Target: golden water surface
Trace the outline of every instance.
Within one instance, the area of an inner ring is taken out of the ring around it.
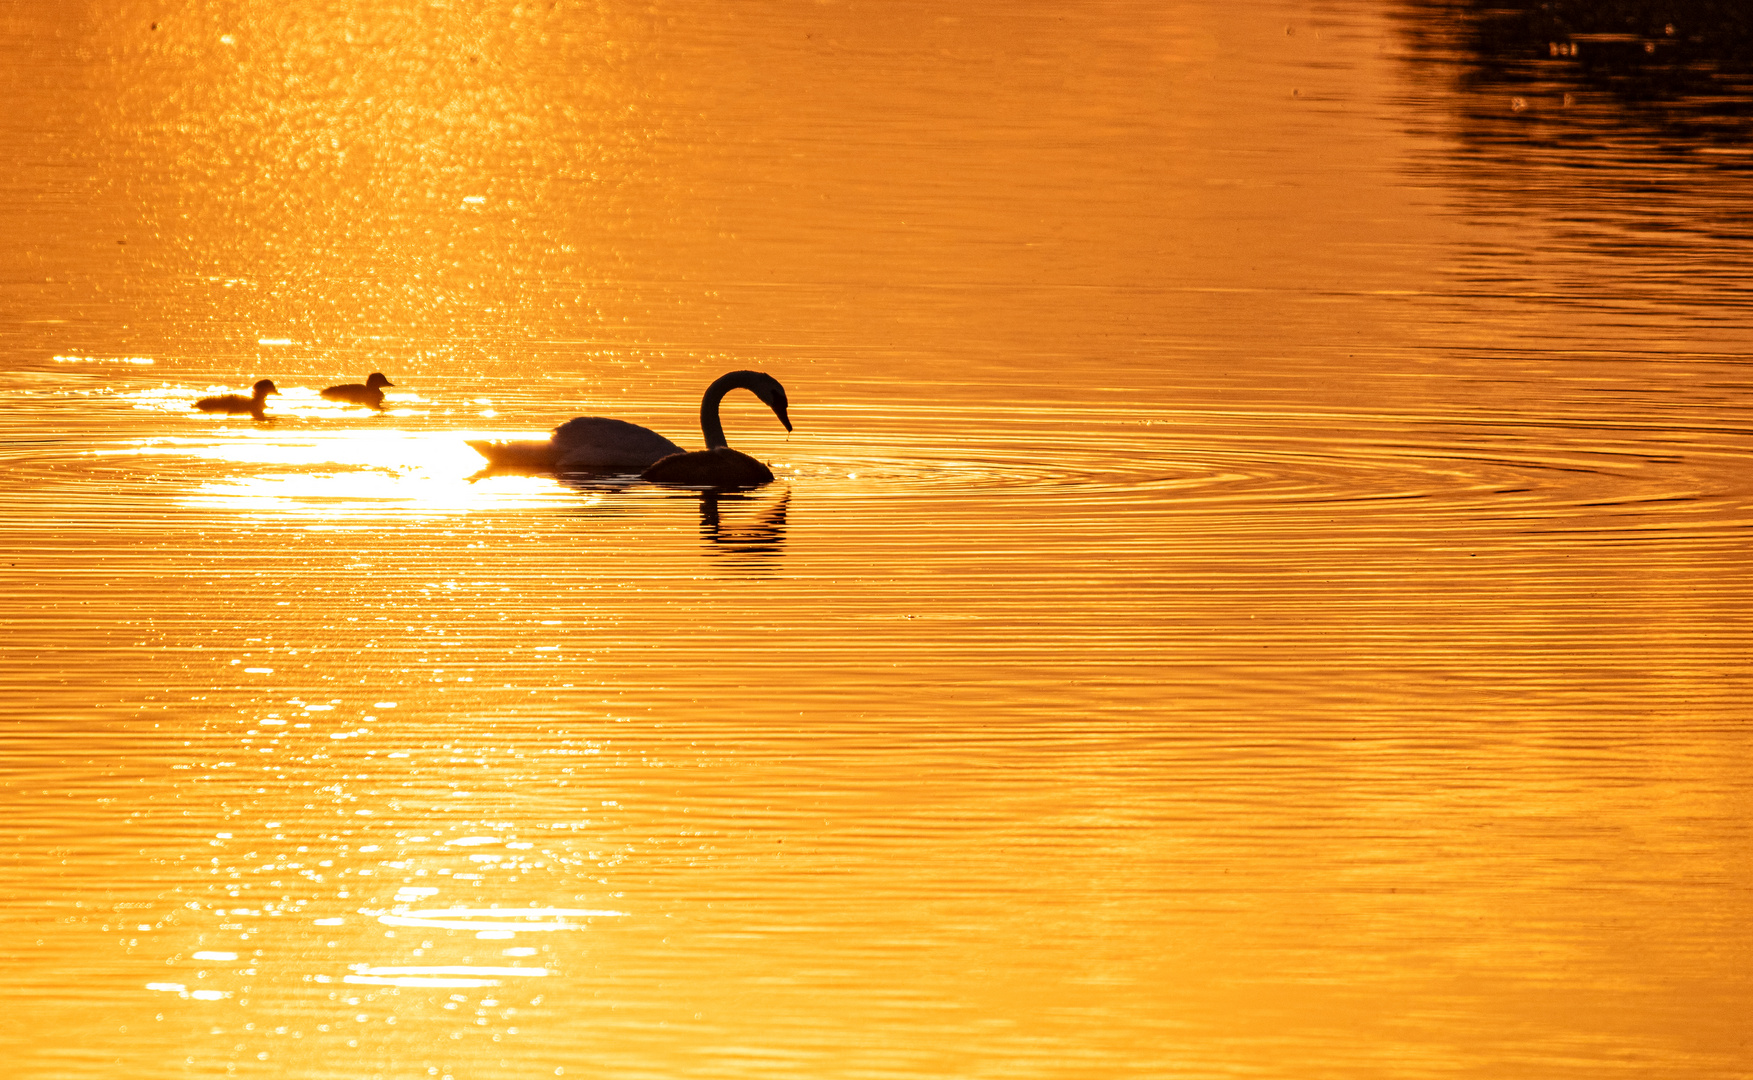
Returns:
[[[1745,1077],[1753,1056],[1753,605],[1747,267],[1753,264],[1745,72],[1715,69],[1710,25],[1593,33],[1454,2],[809,3],[24,1],[0,8],[0,667],[0,1050],[18,1078]],[[767,370],[789,390],[793,434],[740,391],[723,406],[731,441],[779,474],[759,491],[721,495],[585,477],[486,475],[465,438],[533,438],[575,414],[624,417],[697,447],[700,391],[734,368]],[[267,420],[198,414],[192,400],[274,379]],[[316,396],[375,370],[394,381],[382,414]]]

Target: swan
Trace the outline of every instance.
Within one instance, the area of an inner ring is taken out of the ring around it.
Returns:
[[[384,397],[382,388],[395,386],[382,373],[372,372],[364,384],[346,384],[328,387],[319,392],[326,399],[363,405],[382,410]]]
[[[542,441],[468,441],[468,445],[489,461],[489,468],[570,472],[638,472],[651,469],[669,459],[686,456],[680,446],[650,429],[624,421],[601,417],[578,417],[555,428],[550,439]],[[785,393],[778,381],[758,371],[735,371],[718,378],[706,390],[701,407],[701,425],[709,446],[727,449],[718,415],[719,402],[732,388],[748,388],[761,398],[790,430]],[[716,485],[716,481],[684,479],[664,480],[646,476],[658,482]],[[724,486],[747,486],[773,479],[768,472],[765,480],[740,482]]]
[[[770,407],[789,433],[792,429],[785,390],[778,380],[762,372],[742,369],[722,376],[709,386],[703,398],[700,413],[702,431],[707,445],[706,450],[673,453],[653,463],[640,474],[642,478],[652,483],[719,488],[748,488],[771,482],[775,476],[765,464],[728,446],[718,414],[720,401],[731,389],[748,389]]]
[[[264,409],[266,395],[279,393],[271,380],[263,379],[256,382],[253,387],[253,397],[232,394],[203,398],[194,403],[194,408],[204,412],[233,414],[248,413],[258,420],[265,419]]]

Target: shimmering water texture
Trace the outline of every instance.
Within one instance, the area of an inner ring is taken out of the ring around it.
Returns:
[[[14,4],[1,10],[0,484],[0,1047],[12,1078],[623,1078],[1745,1078],[1753,1000],[1749,319],[1748,49],[1711,5],[1511,5],[928,4],[271,6],[244,0],[174,6]],[[793,430],[745,390],[723,400],[729,443],[773,468],[770,485],[713,493],[613,476],[487,470],[470,441],[535,440],[574,415],[618,417],[699,449],[701,391],[739,368],[781,380]],[[192,408],[271,378],[263,419]],[[319,394],[385,373],[383,409]]]

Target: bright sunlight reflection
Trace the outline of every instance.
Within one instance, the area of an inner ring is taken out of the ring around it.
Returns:
[[[455,514],[496,507],[539,505],[561,500],[576,504],[581,496],[546,477],[510,475],[475,478],[487,463],[465,443],[469,438],[504,438],[502,431],[413,432],[389,426],[397,416],[419,415],[420,398],[413,393],[389,396],[398,406],[375,416],[362,407],[325,401],[309,388],[291,387],[269,400],[269,415],[292,420],[350,416],[365,419],[371,428],[314,430],[304,425],[285,426],[198,413],[189,407],[194,396],[237,389],[220,385],[198,390],[166,386],[133,394],[135,408],[184,414],[197,434],[149,438],[93,454],[191,459],[209,464],[190,466],[182,505],[246,512],[301,515],[322,519],[344,519],[408,513]]]
[[[560,488],[551,478],[515,475],[473,478],[486,464],[463,440],[481,436],[474,432],[431,434],[390,429],[289,436],[267,435],[210,439],[175,437],[141,440],[119,453],[203,459],[243,466],[269,466],[268,471],[242,470],[196,482],[180,501],[185,505],[274,514],[301,514],[319,518],[342,518],[413,512],[449,514],[496,507],[542,504],[562,499],[576,503],[580,494]]]

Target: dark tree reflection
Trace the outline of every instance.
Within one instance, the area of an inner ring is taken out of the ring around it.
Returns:
[[[1753,36],[1753,4],[1729,0],[1409,0],[1398,12],[1409,67],[1403,116],[1420,137],[1403,167],[1418,181],[1444,191],[1455,214],[1477,226],[1459,237],[1448,267],[1456,295],[1483,297],[1499,315],[1493,334],[1524,332],[1534,341],[1573,325],[1614,325],[1670,347],[1723,348],[1753,314],[1753,285],[1746,272],[1753,239]],[[1507,299],[1527,299],[1517,315],[1505,316]]]
[[[1416,59],[1454,69],[1459,87],[1469,99],[1474,135],[1493,140],[1535,135],[1528,125],[1560,125],[1567,137],[1620,139],[1636,131],[1649,149],[1684,150],[1714,148],[1724,152],[1717,166],[1746,167],[1746,142],[1753,119],[1753,5],[1740,0],[1415,0],[1406,7],[1405,27]]]

